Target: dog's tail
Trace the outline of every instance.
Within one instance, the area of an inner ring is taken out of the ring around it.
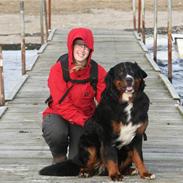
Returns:
[[[41,175],[58,176],[75,176],[79,175],[81,167],[81,165],[77,163],[72,160],[67,160],[56,164],[45,167],[39,171],[40,176]]]

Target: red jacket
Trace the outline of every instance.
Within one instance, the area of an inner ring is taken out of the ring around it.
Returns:
[[[87,84],[74,84],[74,86],[69,92],[67,96],[66,96],[61,104],[59,104],[59,101],[62,97],[66,91],[72,84],[71,82],[64,82],[61,66],[62,65],[58,62],[52,66],[49,76],[48,81],[48,86],[50,91],[50,95],[51,95],[53,99],[53,103],[48,107],[44,110],[43,115],[44,116],[48,114],[59,114],[65,119],[72,123],[79,124],[77,125],[83,126],[86,120],[92,117],[93,114],[96,107],[95,103],[94,98],[99,102],[101,97],[101,94],[105,88],[105,84],[104,79],[106,75],[106,72],[104,68],[98,64],[98,75],[97,92],[95,97],[95,92],[89,81]],[[69,70],[74,66],[73,59],[72,54],[73,56],[73,43],[76,38],[81,38],[87,45],[91,51],[88,60],[87,66],[83,69],[76,72],[71,72],[70,75],[71,79],[80,80],[87,79],[90,75],[90,71],[91,67],[90,62],[93,50],[94,50],[93,45],[94,44],[92,32],[88,29],[84,28],[75,28],[69,33],[67,42],[68,52]]]

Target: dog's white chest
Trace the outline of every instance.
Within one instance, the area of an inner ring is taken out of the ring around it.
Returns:
[[[141,125],[142,124],[132,125],[132,122],[131,122],[129,123],[127,124],[129,125],[125,125],[121,127],[120,134],[118,138],[116,139],[116,143],[117,141],[119,145],[118,144],[117,148],[120,149],[124,146],[129,144],[133,139],[135,137],[137,128],[139,128]]]
[[[127,118],[126,120],[127,122],[131,120],[131,110],[133,106],[133,104],[131,103],[129,103],[124,110],[126,112]]]

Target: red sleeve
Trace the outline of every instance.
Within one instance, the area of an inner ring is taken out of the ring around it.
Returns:
[[[64,82],[61,66],[59,62],[58,62],[51,68],[48,80],[48,84],[50,91],[50,93],[53,99],[54,106],[58,113],[62,115],[63,118],[72,122],[73,121],[72,119],[76,120],[74,122],[79,124],[83,124],[87,119],[87,117],[83,114],[81,110],[74,106],[68,96],[66,96],[61,104],[59,104],[59,101],[65,93],[67,89],[67,86],[65,80]]]
[[[97,94],[96,99],[99,104],[100,101],[102,92],[103,92],[106,87],[105,80],[106,75],[107,73],[103,67],[101,67],[98,63],[98,77],[97,90]]]

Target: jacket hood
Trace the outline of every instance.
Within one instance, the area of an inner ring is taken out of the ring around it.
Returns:
[[[90,50],[90,55],[89,55],[87,64],[89,64],[91,59],[92,52],[94,51],[94,43],[93,34],[91,30],[87,28],[82,28],[83,27],[79,28],[75,28],[73,29],[69,32],[67,40],[68,54],[69,67],[71,68],[73,63],[73,45],[75,40],[79,38],[82,39]]]

